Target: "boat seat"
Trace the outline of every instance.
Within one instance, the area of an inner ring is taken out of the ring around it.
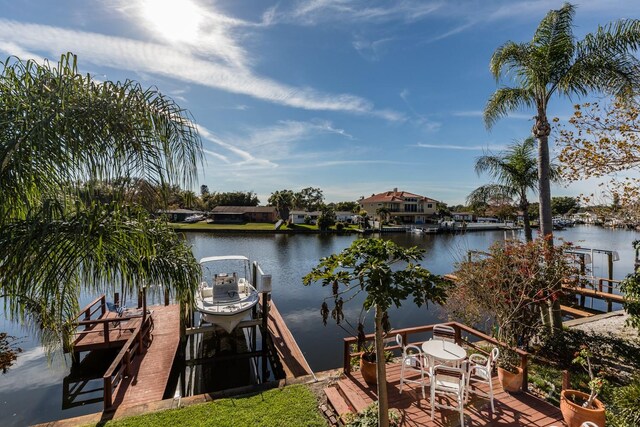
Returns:
[[[204,287],[200,289],[200,291],[201,297],[204,298],[211,297],[213,294],[213,289],[210,287]]]
[[[213,288],[213,299],[217,301],[234,301],[239,299],[239,291],[237,282],[230,277],[231,281],[226,281],[220,284],[216,283],[216,284]]]

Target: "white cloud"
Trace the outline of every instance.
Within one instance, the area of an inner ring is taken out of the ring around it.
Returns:
[[[72,51],[80,57],[81,62],[161,76],[235,93],[242,94],[273,103],[301,109],[337,111],[378,116],[390,120],[400,120],[400,114],[385,110],[376,110],[371,102],[355,95],[324,93],[311,88],[290,86],[255,74],[251,69],[239,67],[198,57],[184,50],[161,44],[43,25],[27,24],[0,18],[0,39],[9,40],[5,45],[9,44],[22,51],[29,50],[43,51],[55,58],[62,52]]]
[[[279,22],[283,22],[301,25],[315,25],[332,22],[381,22],[398,21],[413,22],[421,20],[441,7],[442,1],[397,0],[389,3],[370,0],[305,0],[297,2],[291,9],[279,9],[275,7],[268,9],[263,16],[263,22],[272,24]]]
[[[470,146],[447,144],[431,144],[419,143],[414,146],[421,148],[435,149],[454,150],[476,151],[495,150],[503,150],[507,148],[507,146],[501,145],[480,145]]]

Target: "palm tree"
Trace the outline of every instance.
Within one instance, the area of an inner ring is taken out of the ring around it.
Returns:
[[[566,2],[559,10],[550,10],[540,23],[531,41],[526,43],[507,42],[495,51],[490,61],[490,70],[498,82],[503,75],[513,77],[514,87],[501,87],[491,95],[483,112],[486,127],[491,128],[496,121],[510,112],[524,107],[535,108],[536,113],[532,133],[538,141],[538,188],[540,204],[540,223],[542,235],[553,245],[550,180],[550,162],[548,140],[551,129],[547,116],[547,107],[552,95],[570,96],[575,95],[584,96],[593,90],[622,97],[640,86],[640,61],[629,53],[640,48],[640,20],[635,19],[623,20],[598,28],[597,32],[588,34],[583,40],[576,41],[573,32],[573,18],[576,7]],[[556,331],[560,330],[562,323],[559,300],[555,300],[552,309],[552,325]]]
[[[566,2],[560,9],[549,11],[537,28],[532,40],[526,43],[507,42],[495,51],[490,62],[490,70],[498,82],[502,76],[511,76],[515,85],[511,87],[501,87],[492,94],[484,110],[485,125],[490,129],[497,120],[522,107],[535,108],[536,116],[532,131],[538,142],[538,169],[541,231],[552,242],[552,223],[550,181],[550,164],[548,142],[551,128],[547,116],[547,105],[554,94],[565,96],[584,96],[593,90],[622,97],[633,88],[640,86],[639,60],[629,53],[640,47],[640,20],[635,19],[623,20],[598,28],[597,32],[589,34],[582,40],[576,42],[573,32],[573,18],[576,7]]]
[[[492,184],[484,185],[474,190],[467,198],[467,204],[471,205],[485,203],[489,200],[508,200],[517,199],[519,209],[523,211],[523,218],[526,241],[532,241],[532,234],[528,210],[529,204],[527,197],[527,192],[536,190],[538,181],[537,160],[534,153],[535,147],[535,140],[531,137],[521,142],[513,144],[504,152],[497,155],[487,154],[476,159],[475,169],[478,175],[487,172],[496,182]],[[552,181],[559,181],[559,173],[557,165],[551,165],[550,170]]]
[[[0,296],[4,300],[6,316],[40,331],[44,344],[59,344],[66,335],[78,310],[78,299],[81,289],[102,292],[118,285],[130,292],[147,284],[160,283],[175,290],[179,300],[190,302],[198,282],[199,268],[189,248],[182,239],[162,222],[150,219],[148,212],[126,198],[126,192],[112,191],[108,200],[87,197],[119,180],[123,182],[135,177],[159,187],[181,183],[188,187],[196,175],[196,167],[202,157],[200,140],[189,114],[154,89],[144,89],[135,82],[99,82],[78,73],[76,57],[68,53],[55,65],[11,57],[0,64]]]
[[[294,207],[294,194],[292,190],[288,190],[284,190],[276,191],[271,194],[268,200],[268,204],[275,207],[278,212],[279,216],[283,221],[287,221],[291,208]]]

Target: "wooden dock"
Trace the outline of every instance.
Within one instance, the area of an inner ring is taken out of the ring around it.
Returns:
[[[151,307],[154,325],[151,335],[150,343],[142,355],[134,360],[131,365],[131,375],[123,379],[117,390],[117,392],[113,397],[113,406],[115,411],[137,405],[158,401],[163,399],[167,384],[179,343],[180,331],[180,324],[179,305],[174,304],[167,306],[155,306]]]
[[[586,288],[574,286],[567,284],[562,285],[563,290],[576,294],[597,299],[601,299],[607,301],[623,304],[625,299],[623,295],[615,294],[611,292],[595,289]]]
[[[312,374],[308,364],[303,354],[289,329],[286,325],[274,302],[270,301],[268,321],[268,328],[275,351],[288,379]]]
[[[559,408],[528,393],[510,394],[503,390],[497,378],[493,377],[495,413],[491,413],[488,399],[471,394],[469,402],[464,406],[465,426],[564,426]],[[389,407],[397,410],[401,417],[401,426],[414,426],[439,427],[459,424],[458,412],[438,408],[435,412],[435,419],[431,421],[431,409],[428,393],[427,399],[423,399],[420,386],[416,384],[405,384],[402,393],[400,393],[400,375],[401,365],[397,363],[387,364],[387,382]],[[340,380],[336,384],[325,389],[328,401],[339,416],[347,412],[361,411],[377,399],[376,387],[367,385],[358,370]],[[489,390],[486,385],[480,389]]]

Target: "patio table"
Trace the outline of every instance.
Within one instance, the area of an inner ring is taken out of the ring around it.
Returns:
[[[424,342],[421,347],[423,351],[430,359],[430,365],[434,366],[433,360],[439,360],[448,365],[458,366],[460,362],[466,359],[467,353],[465,349],[457,344],[449,341],[436,339],[432,339]]]

